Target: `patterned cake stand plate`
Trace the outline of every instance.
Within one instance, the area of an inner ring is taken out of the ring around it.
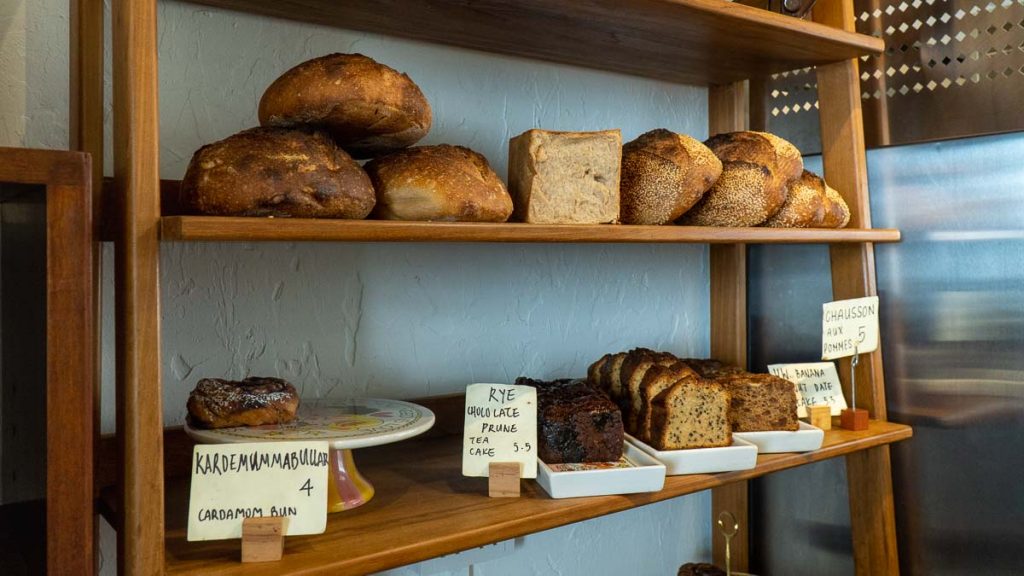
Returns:
[[[210,430],[193,428],[186,423],[185,432],[197,442],[214,444],[278,441],[323,440],[330,444],[330,479],[328,491],[328,511],[333,513],[355,508],[369,501],[374,496],[374,487],[356,470],[352,449],[382,445],[407,439],[429,430],[434,423],[434,415],[429,409],[404,401],[380,399],[357,399],[357,400],[313,402],[300,406],[295,419],[288,424],[227,428]]]

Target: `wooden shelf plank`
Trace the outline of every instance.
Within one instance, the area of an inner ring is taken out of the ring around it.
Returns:
[[[401,2],[372,0],[189,0],[194,3],[251,13],[394,36],[692,84],[721,84],[880,52],[885,48],[881,39],[849,32],[723,0],[486,0],[410,0]],[[405,70],[415,79],[417,71]]]
[[[507,242],[530,243],[829,243],[896,242],[900,241],[900,231],[892,229],[794,229],[611,225],[547,225],[512,223],[466,223],[270,218],[253,218],[198,216],[166,216],[161,220],[161,233],[163,241],[336,241],[359,242]]]
[[[188,481],[168,480],[166,569],[169,574],[265,575],[362,574],[391,568],[640,506],[793,467],[864,450],[909,438],[913,432],[909,426],[872,420],[868,430],[857,432],[836,429],[826,432],[822,449],[804,454],[760,455],[756,469],[719,474],[668,477],[663,490],[655,493],[556,500],[549,498],[534,481],[524,481],[522,498],[493,499],[486,497],[486,479],[460,476],[460,437],[455,435],[420,439],[356,452],[361,472],[376,485],[376,498],[359,509],[330,516],[325,534],[287,539],[283,560],[264,564],[240,564],[238,540],[188,543],[185,538]]]

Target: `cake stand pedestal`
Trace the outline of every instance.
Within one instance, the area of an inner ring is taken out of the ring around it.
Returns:
[[[374,497],[374,487],[356,469],[353,450],[396,442],[416,436],[430,429],[434,422],[434,415],[429,409],[409,402],[380,399],[358,399],[341,401],[322,401],[304,404],[299,408],[296,418],[287,424],[207,430],[185,426],[186,433],[197,442],[214,444],[283,441],[327,441],[330,447],[328,499],[328,512],[339,512],[359,507]]]

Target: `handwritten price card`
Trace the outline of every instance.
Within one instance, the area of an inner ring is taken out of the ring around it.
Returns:
[[[831,302],[823,304],[823,317],[822,360],[830,360],[873,351],[878,348],[878,309],[879,301],[877,296]]]
[[[472,384],[467,387],[462,474],[466,476],[488,477],[489,462],[517,462],[521,464],[521,478],[536,478],[537,460],[537,399],[536,388],[504,384]]]
[[[187,540],[191,541],[241,538],[242,521],[247,517],[286,516],[286,536],[324,533],[326,526],[329,449],[327,442],[303,441],[200,445],[194,446]]]
[[[798,391],[798,416],[803,418],[808,416],[806,407],[816,405],[830,405],[832,415],[839,415],[842,409],[847,408],[847,404],[843,395],[835,365],[831,362],[818,362],[816,363],[784,364],[769,365],[768,369],[770,373],[795,383]]]

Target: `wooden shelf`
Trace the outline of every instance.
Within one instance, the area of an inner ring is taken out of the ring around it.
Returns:
[[[872,420],[868,431],[827,430],[821,450],[800,454],[760,455],[756,469],[719,474],[667,477],[664,489],[658,493],[553,500],[534,481],[524,481],[521,499],[493,499],[486,497],[486,479],[460,476],[460,436],[454,435],[419,439],[388,446],[359,450],[356,457],[362,473],[376,486],[377,496],[359,509],[330,516],[325,534],[287,539],[284,558],[280,562],[241,565],[238,540],[188,543],[185,538],[188,480],[168,480],[166,570],[168,574],[267,575],[296,574],[362,574],[391,568],[608,514],[750,478],[907,439],[913,434],[909,426]]]
[[[722,0],[573,0],[492,0],[484,2],[463,0],[416,0],[384,2],[376,0],[289,0],[189,0],[194,3],[293,20],[385,34],[436,43],[612,71],[689,84],[720,84],[883,52],[883,40]]]
[[[336,241],[359,242],[507,242],[530,243],[737,243],[828,243],[899,242],[900,231],[892,229],[794,229],[611,225],[546,225],[511,223],[462,223],[270,218],[247,218],[200,216],[169,216],[161,218],[161,238],[165,241]]]

